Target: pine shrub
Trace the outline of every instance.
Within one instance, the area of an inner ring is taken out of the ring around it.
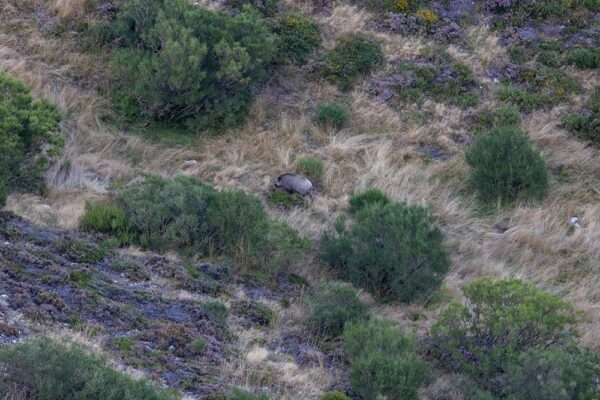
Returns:
[[[467,163],[471,168],[470,180],[482,201],[490,203],[495,202],[503,203],[530,198],[540,199],[544,197],[548,188],[548,174],[545,164],[538,151],[534,149],[526,132],[514,127],[493,128],[489,133],[477,137],[473,145],[465,154]]]
[[[415,339],[405,334],[388,321],[373,319],[367,322],[349,323],[344,332],[344,348],[351,362],[350,373],[350,382],[354,391],[360,394],[364,400],[376,400],[381,396],[389,400],[415,400],[419,398],[417,392],[426,377],[426,367],[415,352]]]
[[[378,203],[360,210],[354,216],[354,222],[348,227],[343,216],[335,222],[334,232],[325,232],[321,241],[321,258],[335,269],[341,277],[366,290],[381,299],[409,302],[416,298],[427,298],[439,287],[449,267],[449,260],[443,245],[443,235],[435,224],[429,211],[419,206],[410,206],[404,203],[394,203],[384,204]]]
[[[12,77],[7,73],[0,70],[0,206],[4,205],[7,194],[11,191],[35,191],[42,194],[46,188],[42,174],[47,168],[52,157],[56,155],[63,142],[61,137],[53,134],[57,129],[60,119],[58,108],[46,100],[34,100],[31,94],[31,89],[20,81]]]

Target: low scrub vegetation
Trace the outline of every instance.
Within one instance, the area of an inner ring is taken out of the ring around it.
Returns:
[[[598,373],[599,359],[589,351],[578,349],[574,341],[575,334],[574,325],[578,320],[577,314],[571,305],[555,296],[536,289],[533,285],[517,280],[505,280],[493,281],[486,278],[475,281],[461,289],[467,301],[463,304],[454,302],[445,309],[432,331],[433,335],[430,353],[444,368],[465,373],[474,381],[475,387],[470,395],[484,399],[506,398],[511,399],[591,399],[598,395],[598,386],[593,377]]]
[[[600,86],[596,86],[593,90],[590,98],[581,112],[577,114],[570,114],[564,117],[564,121],[566,125],[575,135],[581,139],[589,142],[596,146],[600,146]]]
[[[228,256],[240,267],[257,268],[266,273],[272,270],[290,265],[294,259],[299,260],[307,244],[294,230],[285,224],[270,220],[258,199],[241,191],[218,191],[194,179],[181,176],[171,180],[150,176],[143,182],[132,186],[117,193],[111,204],[99,203],[88,206],[80,224],[87,230],[106,233],[115,237],[123,244],[137,244],[143,247],[160,251],[177,250],[185,255]]]
[[[107,22],[97,28],[103,41],[111,44],[114,49],[112,69],[117,90],[117,103],[122,111],[130,117],[163,121],[179,122],[193,129],[204,128],[225,128],[237,124],[243,120],[251,104],[251,87],[267,78],[266,67],[276,56],[276,39],[258,12],[246,9],[234,16],[192,5],[187,0],[158,0],[154,1],[126,0],[120,6],[120,11],[115,21]]]
[[[299,14],[294,13],[285,15],[280,18],[275,30],[279,37],[279,48],[278,59],[280,63],[287,63],[302,64],[306,63],[311,54],[320,46],[321,40],[321,32],[319,23],[315,19]]]
[[[320,287],[317,292],[310,300],[310,308],[308,320],[308,326],[311,332],[319,336],[327,338],[334,338],[342,334],[347,323],[365,320],[368,318],[368,311],[366,303],[360,300],[355,289],[351,286],[343,283],[331,282]]]
[[[466,162],[471,168],[470,180],[482,201],[490,203],[496,202],[500,204],[514,201],[518,199],[540,199],[544,197],[548,188],[548,174],[545,163],[540,154],[532,145],[527,133],[515,127],[494,128],[486,134],[478,136],[473,145],[465,154]]]
[[[379,43],[372,38],[368,36],[360,34],[354,34],[341,38],[338,42],[336,46],[330,53],[325,56],[321,66],[321,72],[326,78],[343,90],[349,90],[360,76],[370,73],[383,63],[384,57]]]
[[[358,322],[349,324],[344,331],[344,347],[347,355],[351,362],[350,373],[350,382],[353,388],[364,400],[376,400],[382,398],[390,400],[414,400],[418,399],[417,391],[426,379],[426,366],[416,353],[415,348],[415,339],[396,328],[392,322],[373,319],[367,322]]]
[[[330,127],[338,129],[344,128],[348,124],[349,117],[348,113],[345,108],[337,104],[319,104],[316,110],[315,115],[315,119],[320,126],[326,127]]]
[[[0,348],[0,395],[6,399],[57,400],[75,400],[79,399],[98,400],[175,400],[181,398],[176,393],[158,390],[144,380],[135,380],[109,367],[104,359],[74,344],[57,343],[47,339],[37,339],[15,345],[5,345]]]
[[[355,213],[369,206],[376,205],[384,206],[391,202],[391,201],[387,195],[378,189],[372,188],[356,194],[350,197],[349,200],[350,212]]]
[[[46,100],[34,100],[31,93],[31,89],[23,83],[0,70],[0,206],[4,205],[8,191],[32,191],[43,193],[46,187],[42,174],[46,169],[52,156],[56,155],[62,144],[62,138],[54,134],[57,129],[60,118],[58,108]]]
[[[401,74],[406,77],[394,87],[400,99],[421,103],[428,97],[438,102],[445,102],[463,107],[468,107],[476,105],[478,101],[477,83],[471,70],[465,65],[455,61],[449,55],[438,49],[434,49],[425,51],[422,57],[412,62],[402,62],[394,68],[394,74]]]
[[[566,59],[569,64],[572,64],[579,68],[584,69],[594,69],[600,67],[600,49],[593,47],[581,47],[572,50],[568,53]]]
[[[338,272],[341,277],[383,299],[409,302],[416,298],[426,299],[439,287],[449,267],[449,260],[443,245],[443,235],[435,224],[429,211],[422,207],[398,203],[383,204],[378,202],[359,210],[354,214],[352,224],[348,225],[344,217],[338,218],[333,232],[326,232],[321,239],[321,257]]]

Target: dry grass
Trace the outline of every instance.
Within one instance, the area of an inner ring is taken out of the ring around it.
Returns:
[[[386,191],[393,199],[430,206],[436,214],[445,233],[453,264],[443,286],[448,296],[457,295],[462,284],[483,276],[523,278],[570,300],[585,312],[588,321],[580,325],[582,343],[600,351],[600,284],[598,260],[600,256],[600,179],[598,175],[600,154],[564,133],[559,123],[565,107],[532,114],[522,123],[544,155],[552,173],[551,190],[544,203],[523,204],[482,216],[475,198],[465,189],[467,169],[461,155],[469,135],[465,122],[467,111],[428,101],[421,109],[410,104],[400,112],[372,99],[367,82],[359,83],[354,91],[347,95],[293,67],[285,71],[257,99],[246,125],[222,137],[209,138],[193,148],[183,149],[153,144],[101,124],[105,103],[93,93],[83,90],[62,74],[65,60],[80,60],[61,45],[36,33],[34,27],[25,27],[29,41],[10,32],[0,33],[0,66],[32,85],[38,95],[48,97],[69,114],[61,132],[68,138],[65,153],[47,176],[53,192],[47,200],[28,196],[11,196],[8,207],[37,221],[73,227],[86,199],[100,197],[110,183],[131,181],[142,171],[170,176],[179,172],[199,177],[219,187],[238,187],[262,197],[278,174],[292,169],[296,159],[305,155],[322,159],[325,165],[324,190],[309,209],[270,213],[315,239],[346,206],[347,195],[372,186]],[[331,378],[319,370],[301,370],[287,360],[254,345],[256,338],[265,338],[261,332],[240,331],[240,358],[229,364],[229,371],[241,385],[253,384],[253,371],[285,398],[316,399]],[[332,47],[338,36],[353,32],[370,32],[381,41],[387,61],[414,56],[432,43],[424,40],[370,31],[368,11],[340,3],[327,15],[317,15],[324,29],[323,51]],[[484,87],[491,87],[484,68],[507,57],[497,38],[482,27],[475,27],[467,33],[468,47],[450,46],[449,54],[471,67]],[[426,332],[439,310],[413,306],[385,305],[374,310],[418,332]],[[351,112],[352,124],[339,132],[323,130],[312,122],[316,104],[342,98]],[[438,146],[451,154],[446,162],[425,159],[418,148],[422,143]],[[458,398],[444,377],[428,388],[430,398]],[[573,73],[587,89],[600,80],[597,73]],[[571,216],[579,216],[583,228],[571,233],[568,222]],[[326,273],[312,265],[306,267],[313,279],[325,279]],[[486,95],[480,107],[494,107],[494,100]],[[185,159],[198,159],[198,165],[182,168]],[[293,2],[298,10],[308,11],[307,2]],[[424,116],[422,124],[411,121],[412,114]],[[79,2],[54,2],[55,6],[75,3],[75,11]],[[67,171],[60,167],[68,161],[71,166]],[[288,310],[279,310],[285,321]],[[586,101],[581,95],[573,103]],[[415,313],[423,316],[414,322]]]

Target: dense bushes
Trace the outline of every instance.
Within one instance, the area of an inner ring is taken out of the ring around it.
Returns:
[[[486,202],[510,202],[522,198],[542,198],[546,193],[548,185],[548,174],[545,164],[538,151],[534,149],[526,132],[514,127],[493,128],[488,134],[478,136],[473,145],[465,154],[467,163],[472,169],[470,179],[480,198]]]
[[[57,129],[60,118],[58,109],[45,100],[33,100],[30,89],[24,84],[4,72],[0,71],[0,206],[4,205],[8,191],[35,191],[42,192],[46,189],[42,174],[48,166],[50,157],[54,156],[62,143],[61,138],[51,133]],[[43,147],[51,147],[43,152]]]
[[[365,207],[377,204],[384,206],[391,201],[387,195],[378,189],[372,188],[356,194],[350,197],[349,200],[350,212],[355,213],[360,210],[364,209]]]
[[[426,367],[416,354],[414,339],[397,329],[391,322],[373,319],[367,322],[352,323],[347,326],[344,333],[344,344],[346,353],[351,361],[350,380],[353,389],[357,392],[366,400],[376,400],[380,395],[389,400],[418,400],[417,391],[426,377]]]
[[[337,104],[318,104],[315,115],[316,122],[320,125],[324,127],[330,127],[340,129],[346,126],[348,122],[349,118],[348,113],[345,108]]]
[[[568,128],[577,135],[580,139],[589,141],[596,146],[600,146],[600,86],[596,86],[593,90],[590,98],[582,111],[578,114],[572,114],[565,116],[564,120]]]
[[[279,6],[279,0],[224,0],[223,4],[227,7],[232,8],[235,10],[240,11],[246,6],[253,7],[257,9],[261,14],[267,17],[273,17],[277,13]]]
[[[379,202],[359,210],[355,213],[353,223],[347,228],[345,218],[338,219],[333,232],[324,234],[321,243],[321,258],[335,268],[342,277],[363,288],[380,298],[408,302],[417,297],[426,298],[440,285],[449,266],[449,261],[442,243],[443,235],[433,222],[433,218],[427,210],[419,206],[412,206],[402,203],[383,204]]]
[[[279,22],[275,30],[279,37],[279,45],[278,60],[282,63],[287,63],[304,64],[312,53],[318,48],[321,42],[321,32],[319,22],[301,14],[286,14],[280,18]]]
[[[268,77],[264,68],[276,56],[276,40],[259,13],[251,10],[245,10],[234,16],[192,5],[187,0],[126,0],[120,6],[120,11],[115,22],[107,22],[102,31],[105,40],[123,46],[114,52],[113,67],[114,78],[119,89],[118,103],[124,112],[136,117],[182,122],[191,127],[220,128],[231,126],[238,123],[244,118],[251,103],[251,87]]]
[[[593,399],[593,393],[597,393],[593,377],[600,365],[596,357],[585,351],[577,349],[573,342],[574,331],[573,325],[577,320],[577,315],[570,304],[531,285],[518,280],[501,280],[495,282],[489,279],[480,279],[462,288],[466,300],[465,304],[453,303],[446,308],[432,330],[433,338],[430,354],[444,367],[450,370],[466,373],[477,385],[482,394],[477,398],[542,399],[546,398],[567,399]]]
[[[570,51],[567,55],[566,59],[569,64],[572,64],[582,69],[592,69],[600,67],[600,49],[592,47],[583,47],[579,48],[576,48]]]
[[[360,75],[367,74],[383,63],[384,58],[380,46],[375,40],[367,36],[360,34],[355,34],[344,37],[338,42],[336,46],[324,59],[321,68],[322,74],[333,83],[337,84],[340,89],[347,90],[351,88]]]
[[[350,285],[334,282],[321,286],[316,294],[311,298],[309,311],[308,324],[310,330],[317,335],[327,337],[336,337],[342,334],[346,323],[364,320],[367,319],[367,305],[361,301],[356,292]]]
[[[136,243],[143,247],[161,251],[177,250],[185,254],[222,255],[229,257],[242,267],[253,267],[265,272],[290,264],[294,259],[298,259],[306,245],[306,241],[287,225],[270,220],[258,199],[241,191],[217,191],[195,179],[181,176],[170,181],[152,175],[143,182],[120,191],[111,204],[101,204],[89,205],[81,221],[82,226],[88,230],[102,232],[116,236],[123,243]]]
[[[145,381],[137,381],[109,367],[104,359],[73,344],[59,344],[46,339],[38,339],[15,345],[5,345],[0,348],[0,397],[5,398],[25,398],[35,400],[158,400],[177,399],[180,397],[170,392],[161,392]]]

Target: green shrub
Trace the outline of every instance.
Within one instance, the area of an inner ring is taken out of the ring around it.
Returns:
[[[324,170],[324,166],[321,160],[309,157],[304,157],[297,160],[296,167],[297,171],[307,177],[315,186],[319,187],[323,186],[322,185]]]
[[[426,367],[416,354],[414,338],[406,335],[394,326],[391,322],[373,319],[368,322],[349,323],[344,332],[344,346],[346,353],[351,361],[350,380],[353,390],[360,394],[365,400],[376,400],[380,395],[389,400],[414,400],[418,399],[417,391],[424,381],[426,376]]]
[[[572,397],[566,393],[586,393],[595,384],[589,378],[598,367],[598,360],[593,368],[589,354],[580,351],[573,345],[574,325],[579,319],[570,304],[551,294],[539,290],[532,285],[518,280],[506,280],[493,281],[485,277],[461,288],[466,299],[465,305],[454,301],[443,312],[432,330],[433,342],[430,353],[444,367],[455,372],[467,373],[483,390],[488,391],[493,395],[512,399],[531,398],[589,398],[576,396]],[[556,397],[543,397],[544,392],[560,387]],[[557,386],[546,386],[551,382]]]
[[[113,204],[102,202],[90,203],[92,202],[86,202],[84,215],[79,222],[80,229],[91,232],[98,232],[111,235],[117,238],[120,244],[124,245],[135,243],[135,231],[127,214],[123,209]]]
[[[319,400],[351,400],[349,397],[344,394],[340,392],[331,392],[326,394]]]
[[[246,300],[240,300],[232,303],[232,309],[238,314],[245,318],[249,323],[261,326],[271,326],[275,321],[277,316],[275,312],[266,306],[258,302]]]
[[[511,84],[501,84],[496,93],[497,98],[502,101],[513,104],[518,107],[520,111],[528,112],[543,107],[545,102],[541,95],[534,93],[529,93],[527,90],[519,88]]]
[[[449,261],[442,243],[443,235],[433,222],[431,214],[423,207],[397,203],[383,205],[379,203],[362,209],[355,214],[353,224],[347,228],[343,217],[337,220],[334,231],[324,233],[321,242],[321,258],[336,269],[342,277],[380,298],[405,302],[409,302],[418,297],[427,298],[441,283],[449,267]]]
[[[508,106],[501,106],[494,110],[488,110],[488,109],[480,111],[477,115],[476,128],[475,128],[478,133],[496,128],[505,127],[518,127],[520,124],[521,117],[520,113],[516,107],[510,105]]]
[[[15,345],[3,345],[0,349],[0,395],[4,398],[11,398],[11,392],[16,388],[23,397],[19,398],[53,400],[157,400],[178,399],[179,396],[167,391],[160,391],[144,380],[136,380],[109,367],[103,358],[76,345],[57,343],[47,339],[37,339]]]
[[[340,336],[343,332],[346,323],[364,320],[368,318],[368,307],[358,296],[354,288],[346,284],[333,282],[321,286],[318,291],[311,299],[308,320],[308,324],[310,331],[317,335],[330,338]]]
[[[0,71],[0,206],[3,206],[9,191],[36,191],[42,194],[46,188],[42,173],[47,169],[50,159],[55,155],[62,144],[62,138],[52,134],[57,128],[60,118],[59,109],[45,100],[34,100],[31,94],[31,89],[20,81],[13,78],[7,73]]]
[[[556,105],[566,100],[570,94],[579,90],[580,88],[576,81],[559,69],[549,67],[539,64],[528,65],[520,66],[516,79],[518,86],[514,86],[511,81],[504,82],[498,89],[497,96],[500,100],[514,104],[522,111],[530,111],[548,105]]]
[[[221,326],[227,326],[227,319],[229,315],[229,309],[221,302],[217,300],[212,301],[208,301],[203,303],[202,307],[206,314],[208,315],[209,319],[215,322]]]
[[[194,6],[186,0],[127,0],[120,4],[120,11],[115,22],[109,22],[113,42],[126,46],[115,51],[112,63],[114,79],[119,92],[116,98],[120,109],[132,117],[182,123],[191,128],[224,128],[237,124],[243,120],[251,104],[251,87],[267,78],[265,66],[271,62],[276,54],[275,38],[258,12],[246,10],[234,16],[221,12]]]
[[[267,196],[267,201],[276,207],[286,209],[291,209],[297,207],[306,207],[306,199],[302,195],[295,193],[288,193],[287,191],[277,188],[273,188]]]
[[[279,36],[279,47],[278,58],[280,63],[286,63],[303,64],[307,62],[311,54],[320,46],[321,40],[321,30],[318,21],[312,18],[300,14],[292,13],[281,17],[275,31]]]
[[[365,208],[365,207],[377,204],[383,206],[387,205],[390,201],[389,197],[384,193],[378,189],[372,188],[359,193],[353,195],[349,198],[350,212],[355,213]]]
[[[538,151],[534,149],[526,132],[514,127],[494,128],[487,134],[478,136],[471,148],[466,151],[465,155],[467,164],[471,167],[470,181],[483,202],[511,202],[521,198],[535,198],[540,199],[544,197],[548,188],[548,174],[545,164]]]
[[[149,175],[145,181],[131,186],[117,193],[114,203],[118,215],[126,214],[133,232],[131,236],[141,247],[161,251],[177,250],[186,256],[195,254],[225,256],[233,260],[244,271],[258,273],[257,278],[265,278],[279,269],[289,267],[294,263],[301,262],[303,253],[307,246],[307,241],[299,236],[297,232],[285,224],[271,221],[257,198],[240,191],[217,191],[193,178],[181,176],[168,180]],[[95,208],[87,209],[82,221],[96,221]],[[105,220],[102,224],[88,223],[85,228],[95,231],[108,225]],[[119,232],[109,231],[114,234]]]
[[[71,239],[73,240],[65,240],[62,249],[68,258],[78,263],[87,263],[89,264],[101,261],[107,256],[106,251],[101,247],[94,243],[81,240]]]
[[[590,98],[584,108],[585,112],[578,114],[571,114],[564,117],[564,121],[567,127],[579,138],[583,140],[590,141],[593,145],[598,146],[600,145],[600,85],[595,87],[592,91]]]
[[[232,8],[238,11],[242,11],[246,5],[257,9],[263,16],[267,17],[271,17],[275,16],[278,11],[279,5],[279,0],[225,0],[223,4],[227,7]]]
[[[315,117],[316,122],[321,126],[326,127],[330,127],[338,129],[341,129],[347,125],[349,118],[348,114],[345,108],[337,104],[319,104],[316,110]]]
[[[345,90],[349,90],[360,76],[371,72],[383,63],[384,59],[379,43],[370,37],[360,34],[354,34],[342,38],[338,42],[334,49],[324,58],[321,69],[322,74],[333,83],[337,84],[340,89]]]
[[[419,103],[423,102],[425,98],[431,98],[439,102],[447,102],[462,107],[470,107],[477,104],[479,95],[476,91],[478,86],[473,73],[467,66],[456,61],[448,54],[438,49],[427,49],[416,62],[404,62],[397,65],[394,69],[394,73],[408,74],[410,83],[398,85],[396,91],[400,98]]]

